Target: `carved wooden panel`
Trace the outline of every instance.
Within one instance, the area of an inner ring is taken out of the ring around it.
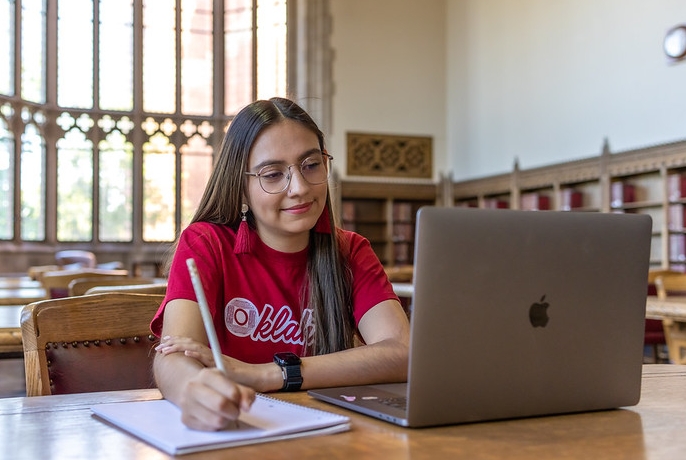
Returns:
[[[347,133],[347,174],[353,176],[380,176],[410,178],[432,178],[432,137],[389,135],[377,134]]]

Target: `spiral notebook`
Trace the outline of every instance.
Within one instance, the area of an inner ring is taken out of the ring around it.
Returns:
[[[335,433],[350,430],[350,421],[348,417],[295,404],[258,394],[250,410],[241,414],[236,427],[216,432],[191,430],[182,423],[180,410],[172,403],[166,400],[135,401],[103,404],[91,407],[91,411],[97,416],[140,439],[171,455],[179,455],[202,451],[301,437]]]

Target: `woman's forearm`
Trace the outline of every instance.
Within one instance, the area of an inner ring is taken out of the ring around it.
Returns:
[[[168,399],[178,405],[181,403],[185,386],[189,380],[199,372],[204,366],[196,360],[188,357],[181,353],[163,354],[157,352],[154,361],[153,366],[155,378],[158,387],[166,399]]]
[[[303,389],[378,383],[403,382],[407,379],[408,348],[404,341],[393,339],[387,339],[376,343],[329,354],[302,358]],[[209,349],[204,345],[185,338],[170,338],[166,343],[168,347],[159,353],[155,360],[155,372],[160,390],[168,399],[180,404],[186,383],[205,366],[215,367]],[[281,370],[275,363],[253,364],[243,363],[225,356],[225,367],[231,380],[262,392],[279,391],[283,385]]]
[[[366,345],[330,354],[303,358],[302,361],[303,389],[381,383],[403,382],[407,380],[408,358],[408,346],[403,342],[392,339],[388,339],[370,345]]]

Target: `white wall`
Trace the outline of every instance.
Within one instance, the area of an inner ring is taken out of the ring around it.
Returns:
[[[335,51],[332,126],[328,141],[340,172],[344,173],[345,132],[354,131],[434,136],[435,173],[451,171],[456,180],[510,171],[517,157],[522,169],[599,155],[604,138],[608,138],[612,152],[686,139],[686,62],[670,66],[661,49],[665,31],[675,24],[686,23],[686,0],[331,0],[333,23],[332,45]]]
[[[442,167],[446,164],[446,81],[445,0],[331,0],[331,11],[333,18],[332,46],[334,50],[332,129],[327,134],[328,147],[335,159],[335,166],[342,177],[346,175],[346,132],[355,132],[432,136],[436,163]]]
[[[458,89],[450,87],[447,117],[448,132],[460,132],[460,136],[449,137],[449,165],[456,178],[478,176],[511,170],[516,156],[522,168],[593,156],[600,152],[604,137],[608,138],[612,152],[678,140],[686,138],[686,63],[669,66],[661,48],[665,31],[676,23],[686,23],[686,2],[682,0],[457,0],[448,0],[448,81],[459,84]],[[466,30],[458,33],[453,28],[466,26]]]

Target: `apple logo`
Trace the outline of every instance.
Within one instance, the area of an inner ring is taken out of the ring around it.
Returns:
[[[545,301],[546,294],[544,294],[539,301],[532,304],[529,310],[529,318],[531,323],[533,327],[544,327],[547,325],[549,318],[548,319],[547,308],[549,307],[549,303]]]

